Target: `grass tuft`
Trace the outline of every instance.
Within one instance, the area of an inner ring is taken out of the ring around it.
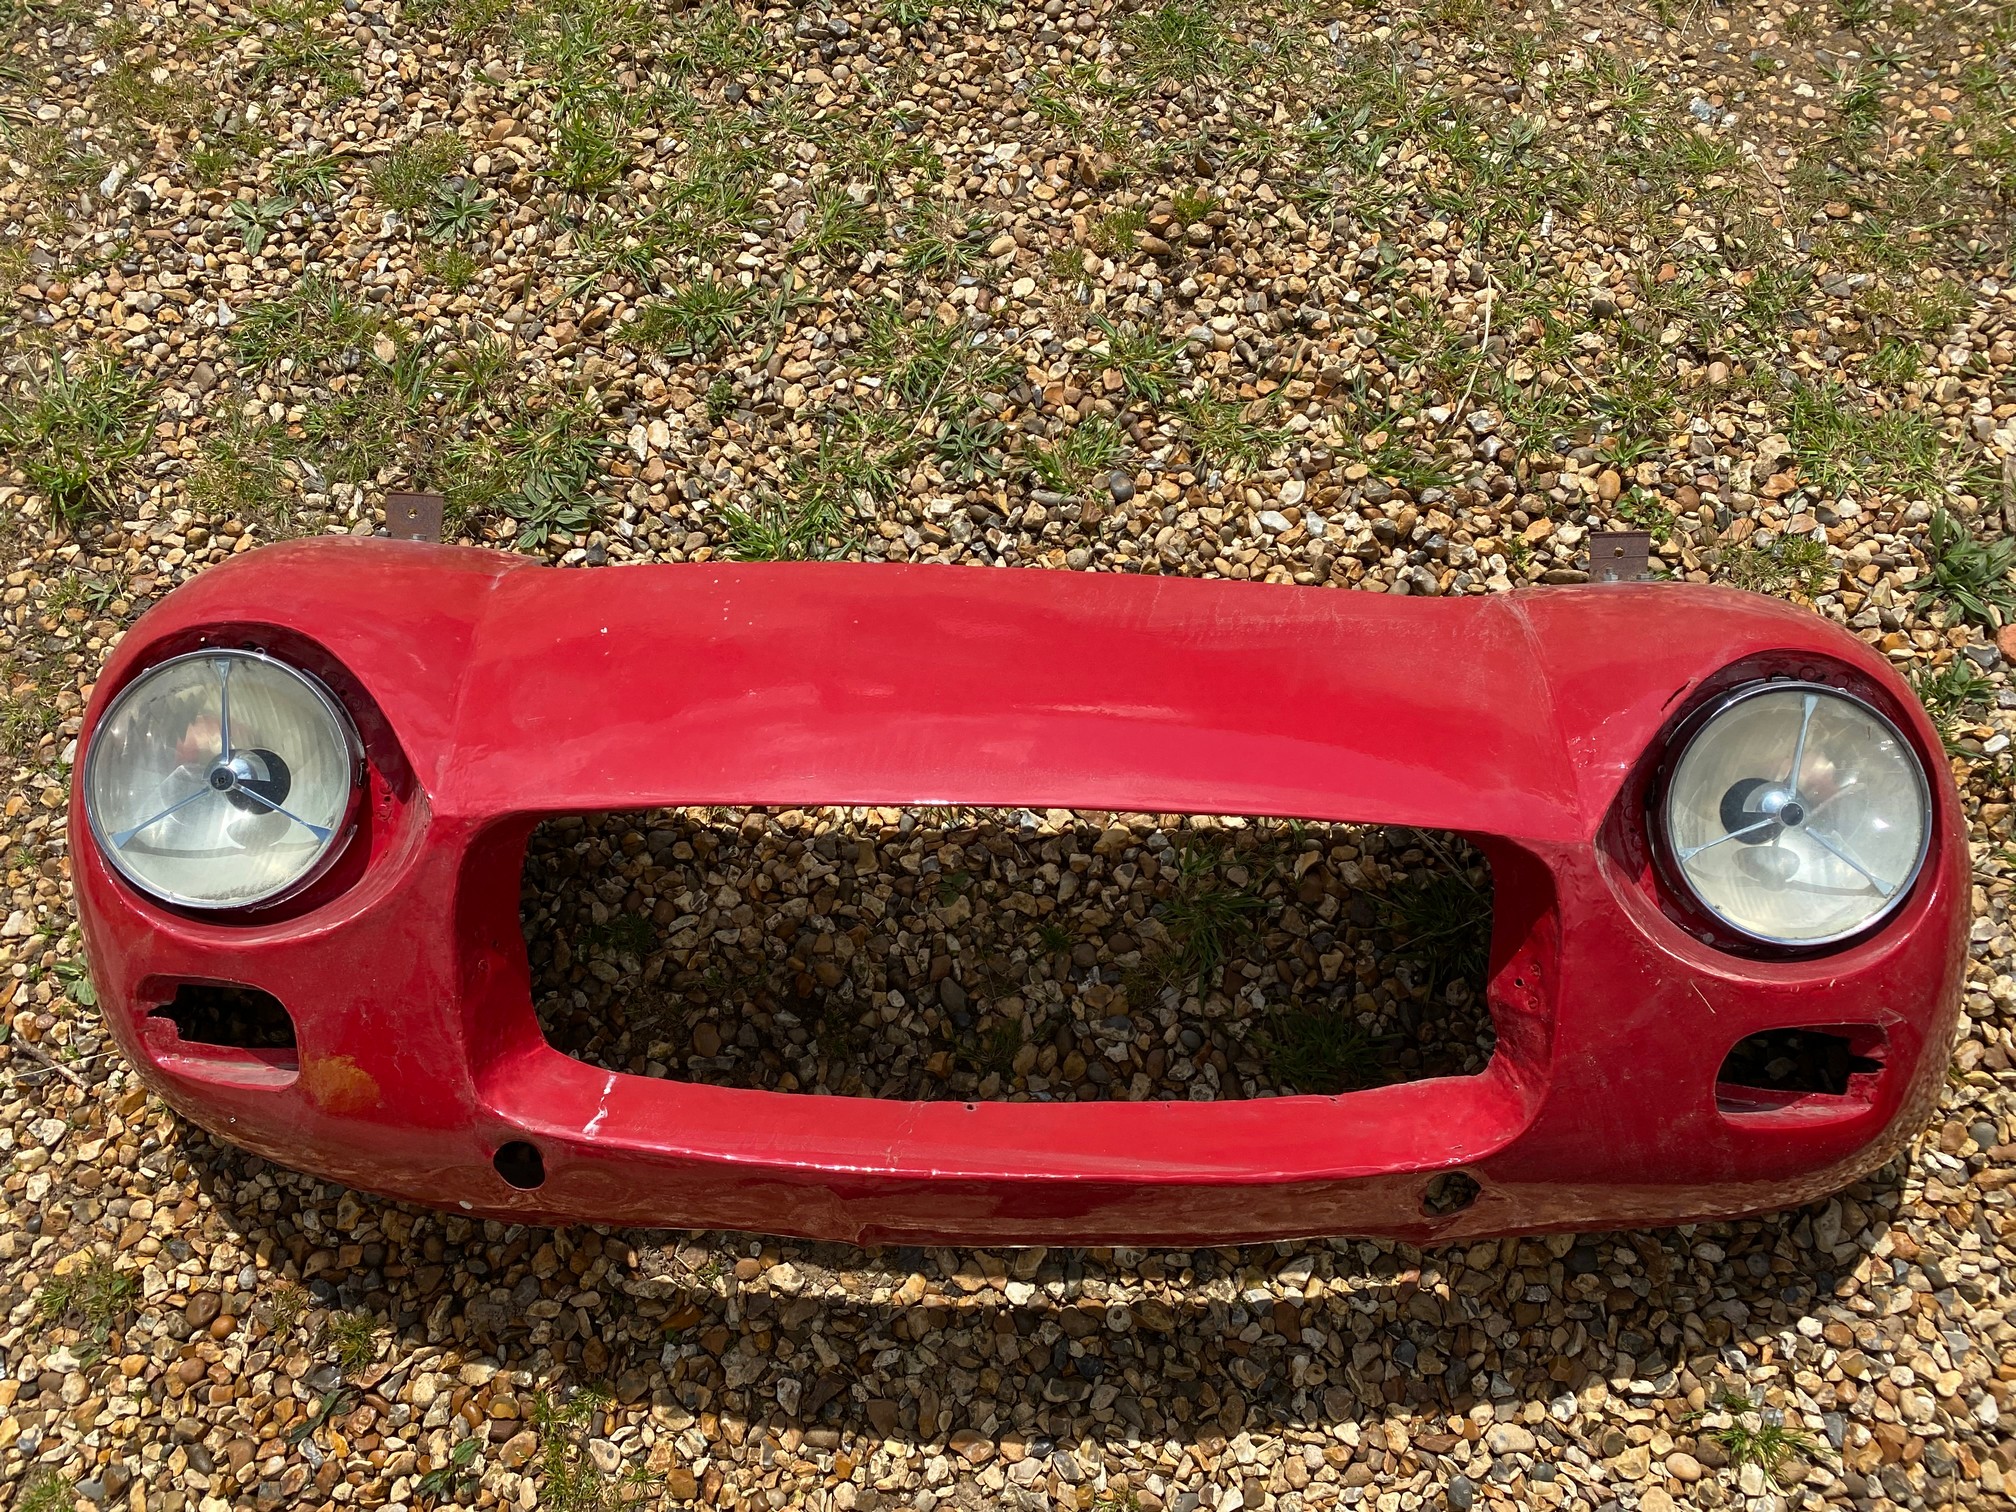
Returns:
[[[101,1344],[129,1315],[140,1288],[136,1276],[120,1270],[110,1258],[95,1253],[65,1274],[52,1278],[37,1295],[38,1310],[45,1321],[77,1327]]]
[[[1386,1044],[1338,1009],[1314,1009],[1276,1015],[1258,1035],[1257,1042],[1273,1079],[1308,1095],[1330,1095],[1386,1081]]]
[[[345,1375],[353,1375],[368,1367],[376,1356],[380,1323],[372,1314],[360,1312],[333,1314],[323,1324],[318,1341],[321,1348],[333,1351],[338,1365]]]
[[[94,511],[114,509],[116,486],[150,443],[156,411],[150,384],[106,354],[96,354],[62,367],[51,366],[27,378],[22,399],[0,405],[0,449],[23,472],[32,488],[46,497],[60,522],[74,526]]]

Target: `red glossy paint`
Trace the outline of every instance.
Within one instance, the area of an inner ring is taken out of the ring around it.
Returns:
[[[1658,584],[1562,588],[1491,598],[1427,599],[1203,580],[941,567],[704,564],[561,572],[500,553],[343,539],[264,548],[211,571],[171,595],[124,638],[98,686],[85,736],[116,690],[152,662],[196,644],[262,644],[317,664],[363,728],[374,771],[369,853],[287,911],[251,921],[179,916],[141,898],[109,871],[72,804],[76,889],[103,1008],[122,1047],[169,1102],[202,1126],[279,1162],[401,1198],[516,1219],[710,1227],[874,1241],[1194,1243],[1351,1232],[1429,1238],[1676,1221],[1794,1204],[1823,1194],[1891,1155],[1925,1120],[1947,1060],[1965,957],[1968,858],[1937,736],[1890,668],[1849,635],[1794,607],[1728,591]],[[525,838],[542,815],[656,806],[938,803],[1268,815],[1420,825],[1465,831],[1491,858],[1497,899],[1490,994],[1499,1048],[1485,1073],[1331,1096],[1219,1103],[973,1104],[830,1099],[693,1085],[598,1071],[547,1046],[536,1023],[516,910]],[[1819,678],[1870,696],[1909,734],[1934,777],[1934,849],[1907,903],[1872,938],[1805,961],[1753,960],[1703,944],[1660,903],[1639,807],[1666,732],[1712,690],[1772,671]],[[1738,1116],[1718,1111],[1713,1081],[1725,1052],[1750,1032],[1795,1026],[1854,1026],[1885,1062],[1845,1094]],[[187,1047],[150,1009],[187,982],[238,982],[275,993],[298,1026],[297,1058]],[[1434,1218],[1421,1205],[1429,1176],[1464,1171],[1482,1188],[1467,1210]],[[519,1191],[492,1169],[493,1153],[519,1139],[543,1152],[544,1185]]]

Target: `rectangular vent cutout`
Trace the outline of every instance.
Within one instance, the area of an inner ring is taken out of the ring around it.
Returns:
[[[1780,1029],[1754,1034],[1738,1042],[1727,1055],[1717,1077],[1718,1104],[1727,1112],[1768,1111],[1810,1097],[1845,1098],[1853,1091],[1855,1076],[1878,1073],[1882,1068],[1880,1031],[1873,1028]]]

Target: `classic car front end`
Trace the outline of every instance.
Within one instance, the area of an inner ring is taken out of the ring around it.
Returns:
[[[1814,616],[1750,595],[1676,585],[1606,585],[1434,600],[1227,582],[943,567],[698,564],[568,572],[477,550],[343,539],[261,549],[180,588],[126,636],[99,682],[78,752],[72,838],[77,894],[102,1007],[123,1049],[173,1107],[218,1135],[284,1164],[412,1201],[516,1219],[731,1228],[865,1241],[1192,1243],[1343,1233],[1429,1238],[1680,1221],[1792,1205],[1833,1190],[1896,1152],[1924,1122],[1944,1073],[1964,964],[1968,885],[1963,825],[1935,731],[1882,658]],[[1483,1072],[1337,1094],[1220,1102],[904,1102],[729,1089],[596,1069],[549,1046],[534,1015],[517,906],[527,835],[544,816],[669,805],[955,804],[1348,820],[1458,830],[1488,856],[1496,884],[1488,994],[1497,1048]],[[270,1005],[283,1031],[259,1038],[219,1026],[233,997]],[[1743,1046],[1810,1059],[1789,1081],[1742,1075]]]

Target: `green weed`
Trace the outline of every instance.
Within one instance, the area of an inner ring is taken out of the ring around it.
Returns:
[[[1031,471],[1042,487],[1059,494],[1080,495],[1089,492],[1101,477],[1119,461],[1126,448],[1121,430],[1112,420],[1093,415],[1077,423],[1061,437],[1032,446],[1027,455]]]
[[[1152,404],[1159,404],[1174,387],[1177,362],[1184,350],[1183,343],[1130,323],[1118,324],[1098,315],[1094,319],[1105,335],[1103,355],[1095,346],[1090,354],[1103,357],[1106,368],[1119,374],[1125,393]]]
[[[156,409],[149,381],[121,366],[109,353],[86,354],[64,367],[50,366],[27,377],[20,400],[0,403],[0,448],[24,474],[31,488],[47,498],[58,520],[74,526],[94,511],[115,508],[115,489],[151,440]]]
[[[1214,845],[1195,840],[1181,848],[1173,894],[1158,907],[1171,944],[1164,965],[1171,981],[1212,986],[1237,948],[1254,932],[1258,920],[1269,908],[1267,901],[1250,885],[1228,885],[1220,880],[1221,854]]]
[[[1171,0],[1152,9],[1127,18],[1120,27],[1121,39],[1131,47],[1134,66],[1144,80],[1153,83],[1169,80],[1184,84],[1217,75],[1228,63],[1231,41],[1217,7],[1211,0]]]
[[[228,209],[229,219],[239,232],[247,255],[257,257],[272,232],[278,228],[295,207],[295,202],[285,196],[271,196],[260,200],[234,199]]]
[[[753,289],[732,281],[703,276],[686,283],[668,297],[645,304],[629,331],[640,346],[675,356],[710,359],[740,335],[758,299]]]
[[[128,1317],[140,1290],[135,1275],[120,1270],[110,1258],[94,1253],[65,1274],[52,1278],[37,1295],[38,1310],[45,1321],[77,1327],[97,1343],[101,1343]]]
[[[1992,688],[1990,681],[1964,655],[1956,655],[1944,667],[1935,672],[1917,672],[1912,677],[1913,688],[1942,737],[1949,754],[1956,753],[1955,729],[1963,721],[1970,722],[1985,710]]]
[[[2010,583],[2010,573],[2016,566],[2016,538],[2004,537],[1985,542],[1978,539],[1945,508],[1934,509],[1928,534],[1927,551],[1929,579],[1918,595],[1919,608],[1940,604],[1972,622],[1999,628],[2016,612],[2016,588]]]
[[[421,1474],[414,1483],[415,1495],[427,1501],[446,1499],[456,1501],[473,1500],[482,1475],[479,1440],[472,1434],[456,1444],[445,1461]]]
[[[1338,1009],[1308,1009],[1275,1015],[1255,1038],[1273,1080],[1307,1095],[1332,1095],[1384,1081],[1385,1043]]]
[[[370,1313],[360,1312],[332,1314],[323,1324],[318,1340],[319,1347],[334,1352],[338,1365],[345,1375],[354,1375],[369,1365],[376,1356],[380,1324]]]

